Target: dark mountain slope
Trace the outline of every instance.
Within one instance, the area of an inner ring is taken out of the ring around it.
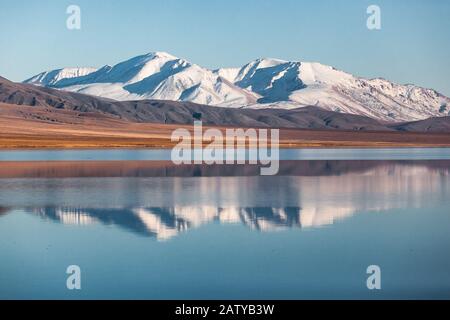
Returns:
[[[409,123],[395,124],[383,124],[378,121],[368,117],[329,111],[313,106],[291,110],[277,109],[239,109],[215,107],[187,102],[181,102],[157,100],[123,101],[118,101],[86,95],[26,84],[15,83],[0,77],[0,102],[11,104],[62,109],[80,112],[91,112],[104,114],[133,122],[142,122],[176,124],[191,124],[195,118],[201,119],[205,125],[235,126],[246,127],[266,127],[312,129],[333,129],[363,131],[393,131],[450,132],[450,121],[448,117],[442,118],[433,118]]]

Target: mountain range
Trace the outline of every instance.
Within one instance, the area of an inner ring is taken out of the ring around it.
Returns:
[[[252,127],[268,127],[306,129],[369,131],[404,131],[427,132],[450,132],[450,117],[439,117],[409,122],[384,122],[370,117],[327,110],[316,106],[308,106],[292,109],[270,108],[229,108],[212,106],[183,101],[157,100],[143,100],[121,101],[73,92],[29,84],[15,83],[0,77],[0,103],[5,103],[11,105],[35,106],[60,110],[74,111],[79,114],[96,114],[132,122],[141,122],[167,124],[193,124],[194,115],[199,115],[205,125]],[[35,120],[41,120],[41,115]]]
[[[100,68],[65,68],[43,72],[24,81],[24,83],[106,98],[119,101],[154,100],[166,100],[242,109],[294,109],[307,106],[316,106],[329,111],[363,116],[386,122],[412,121],[450,115],[450,99],[434,90],[411,85],[400,85],[381,78],[369,79],[358,77],[323,64],[275,59],[258,59],[240,67],[211,70],[164,52],[153,52],[129,59],[112,66],[106,65]]]

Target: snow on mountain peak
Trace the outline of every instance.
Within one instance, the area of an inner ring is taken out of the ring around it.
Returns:
[[[24,81],[24,82],[40,86],[49,86],[53,85],[59,81],[65,79],[75,78],[87,75],[97,70],[96,68],[86,67],[75,67],[71,68],[65,68],[48,71],[43,72]]]
[[[154,52],[138,56],[119,63],[113,66],[102,78],[102,82],[133,84],[161,71],[168,62],[175,61],[183,62],[179,59],[163,52]]]
[[[303,83],[307,85],[322,84],[328,84],[330,85],[354,81],[355,77],[350,74],[344,72],[336,69],[330,66],[315,62],[300,62],[299,73],[300,77]]]
[[[253,65],[257,66],[257,69],[264,68],[268,68],[280,65],[280,64],[284,64],[289,62],[284,60],[272,58],[260,58],[253,61],[248,64]]]

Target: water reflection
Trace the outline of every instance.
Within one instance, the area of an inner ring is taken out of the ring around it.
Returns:
[[[200,166],[176,167],[166,163],[140,162],[5,163],[0,164],[0,249],[2,260],[0,267],[0,298],[43,298],[72,299],[74,293],[65,289],[67,265],[76,264],[88,272],[89,284],[76,298],[99,299],[249,299],[298,299],[449,298],[449,281],[450,215],[450,161],[290,161],[282,163],[279,176],[259,177],[257,167],[245,166],[204,167]],[[365,270],[370,263],[380,265],[387,273],[385,289],[378,293],[367,290]]]
[[[134,178],[157,177],[217,177],[240,176],[260,176],[260,165],[176,165],[169,161],[22,161],[16,162],[0,161],[0,179],[23,179],[38,178],[42,179],[59,178],[104,178],[123,177]],[[401,166],[406,167],[422,167],[432,170],[438,170],[447,174],[450,170],[450,160],[406,161],[382,160],[308,160],[300,161],[282,160],[277,176],[324,176],[363,172],[380,167],[389,168]]]
[[[262,177],[254,173],[260,170],[253,166],[195,166],[177,167],[165,162],[113,162],[105,164],[99,163],[34,163],[27,167],[26,163],[14,164],[0,170],[0,216],[15,208],[23,208],[27,211],[64,224],[86,225],[96,223],[118,226],[123,229],[142,235],[154,237],[159,240],[167,240],[187,230],[215,222],[223,224],[242,224],[257,231],[274,231],[289,228],[311,228],[328,226],[361,212],[377,212],[397,208],[408,209],[421,208],[426,215],[426,208],[432,205],[450,204],[450,161],[283,161],[279,176]]]
[[[225,208],[203,207],[181,207],[163,208],[156,208],[103,209],[73,208],[39,208],[29,211],[45,218],[65,224],[85,225],[95,223],[112,224],[141,235],[154,237],[160,240],[167,240],[186,230],[216,221],[223,223],[241,223],[249,226],[253,229],[264,231],[269,231],[284,227],[301,226],[299,219],[300,215],[300,208]]]
[[[342,219],[353,214],[350,209],[331,208],[327,211],[320,211],[295,207],[274,208],[270,207],[254,207],[250,208],[228,207],[220,208],[209,206],[204,207],[138,208],[114,209],[72,208],[65,207],[51,208],[35,208],[28,211],[43,218],[69,225],[86,225],[98,223],[109,225],[115,225],[137,234],[153,237],[159,240],[167,240],[183,232],[209,223],[216,222],[223,224],[242,224],[254,230],[265,232],[269,232],[291,228],[300,228],[317,227],[331,224],[338,219]]]

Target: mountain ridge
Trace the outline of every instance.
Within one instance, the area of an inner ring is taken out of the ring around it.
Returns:
[[[422,120],[431,117],[445,116],[450,114],[450,99],[437,91],[412,85],[400,85],[381,78],[365,79],[317,62],[288,61],[279,59],[267,58],[257,59],[237,68],[220,68],[211,70],[164,52],[152,52],[123,61],[112,66],[106,65],[94,71],[88,68],[63,73],[52,71],[45,72],[24,81],[27,83],[108,98],[121,101],[156,99],[161,100],[184,101],[221,107],[257,109],[261,108],[292,109],[313,105],[332,111],[362,115],[380,120],[393,122]],[[48,80],[54,72],[58,75]],[[72,76],[78,72],[81,76]]]
[[[267,109],[223,108],[182,101],[150,100],[120,101],[50,88],[12,82],[0,77],[0,102],[11,104],[74,111],[81,113],[97,113],[132,122],[142,122],[168,124],[192,124],[196,113],[206,125],[252,127],[292,128],[301,129],[343,130],[364,131],[393,131],[440,132],[450,132],[450,117],[432,118],[426,120],[411,122],[387,123],[365,116],[341,113],[327,110],[316,106],[310,106],[294,109]]]

